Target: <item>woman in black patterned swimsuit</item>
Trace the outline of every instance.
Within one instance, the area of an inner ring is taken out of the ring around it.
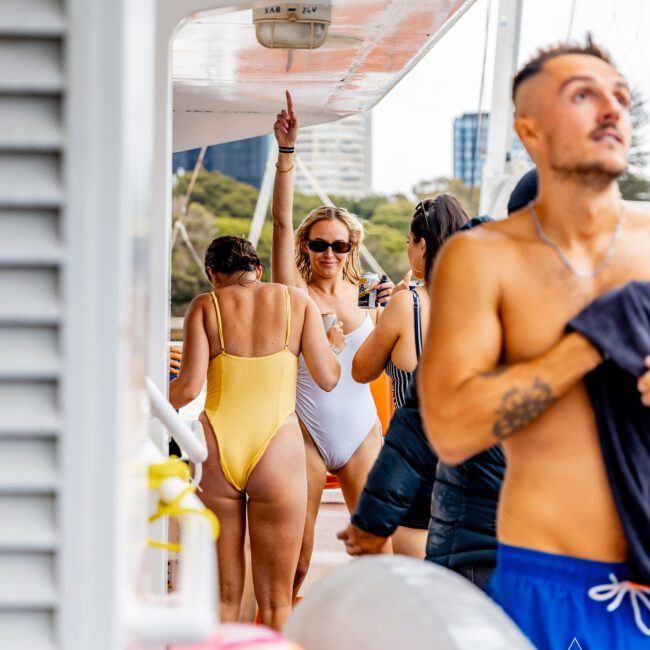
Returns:
[[[384,371],[392,378],[393,400],[397,410],[405,405],[407,388],[417,364],[422,345],[422,332],[428,328],[429,300],[426,283],[436,255],[445,240],[468,221],[469,217],[455,198],[449,194],[442,194],[434,199],[427,199],[417,204],[408,235],[408,254],[411,270],[395,289],[388,305],[383,311],[375,328],[355,355],[352,372],[355,381],[363,383],[372,381]],[[430,502],[435,466],[429,480],[421,483],[417,495],[392,536],[394,553],[424,557],[428,524],[430,516]],[[380,458],[392,453],[394,444],[404,435],[403,428],[409,426],[403,419],[405,414],[398,411],[391,423]],[[411,272],[415,278],[424,282],[422,286],[410,288],[409,283]]]

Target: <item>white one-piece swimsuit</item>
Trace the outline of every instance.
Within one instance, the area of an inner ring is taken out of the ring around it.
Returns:
[[[351,374],[353,357],[374,327],[371,319],[368,314],[359,327],[345,336],[346,345],[338,357],[341,368],[340,381],[331,392],[324,391],[317,386],[310,373],[302,354],[299,363],[296,402],[296,412],[313,439],[325,463],[328,470],[337,470],[346,464],[365,438],[377,421],[377,410],[368,384],[361,384],[354,381]]]

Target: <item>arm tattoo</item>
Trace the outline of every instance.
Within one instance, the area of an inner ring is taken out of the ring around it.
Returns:
[[[501,406],[497,412],[498,417],[493,426],[493,435],[500,440],[505,439],[520,429],[526,426],[540,415],[553,403],[554,399],[550,386],[539,378],[535,378],[531,389],[527,391],[516,388],[507,391],[502,398]]]
[[[509,369],[509,365],[503,365],[495,368],[491,370],[479,373],[481,377],[488,378],[495,377],[499,376]]]

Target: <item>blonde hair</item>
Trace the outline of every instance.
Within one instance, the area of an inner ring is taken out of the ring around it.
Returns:
[[[295,239],[296,243],[295,254],[295,260],[299,272],[307,283],[311,280],[312,271],[308,252],[306,250],[309,239],[309,232],[315,223],[325,220],[332,221],[336,219],[342,222],[347,227],[349,234],[349,240],[352,246],[344,264],[343,273],[344,278],[356,283],[360,282],[363,271],[360,261],[360,250],[364,235],[363,225],[358,218],[350,213],[344,208],[322,206],[311,211],[303,220],[296,230]]]

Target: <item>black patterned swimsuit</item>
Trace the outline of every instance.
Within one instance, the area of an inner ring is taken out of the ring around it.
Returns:
[[[390,357],[385,369],[387,375],[391,378],[392,382],[393,401],[396,409],[405,404],[407,387],[414,373],[400,370],[394,364]],[[418,361],[422,350],[422,334],[421,327],[420,298],[415,288],[410,288],[413,298],[414,331],[415,337],[416,356]]]

